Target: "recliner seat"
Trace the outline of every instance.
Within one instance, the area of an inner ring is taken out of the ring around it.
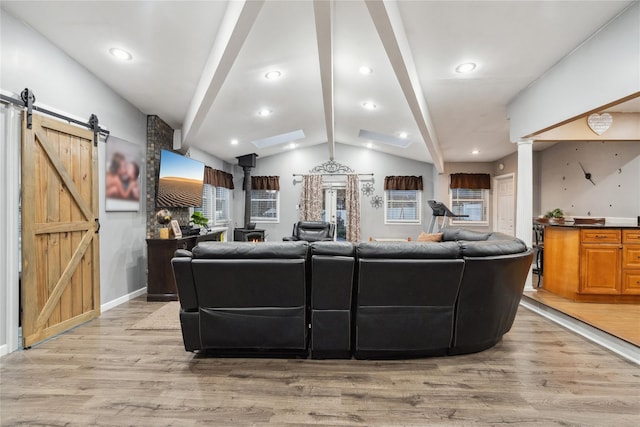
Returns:
[[[283,238],[283,241],[304,241],[308,242],[325,241],[334,241],[335,227],[333,223],[317,221],[299,221],[294,224],[293,229],[292,236]]]

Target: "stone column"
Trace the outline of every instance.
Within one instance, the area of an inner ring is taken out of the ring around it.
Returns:
[[[528,247],[532,247],[532,229],[533,207],[533,161],[532,140],[521,140],[516,142],[518,146],[517,190],[516,208],[516,237],[524,241]],[[533,290],[531,269],[525,284],[525,290]]]

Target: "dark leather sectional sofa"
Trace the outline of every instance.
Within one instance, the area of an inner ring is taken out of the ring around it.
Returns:
[[[186,351],[205,350],[219,354],[280,354],[319,358],[399,358],[463,354],[481,351],[495,345],[512,326],[533,255],[521,240],[498,233],[484,233],[450,228],[444,230],[443,241],[436,243],[402,242],[365,242],[354,245],[342,242],[269,242],[261,243],[227,242],[203,242],[190,251],[178,250],[172,262],[181,305],[180,318]]]

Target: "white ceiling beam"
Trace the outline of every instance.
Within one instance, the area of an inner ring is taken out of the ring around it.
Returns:
[[[335,153],[335,122],[334,101],[333,46],[333,0],[314,0],[314,11],[320,71],[322,90],[322,96],[324,105],[325,123],[328,147],[329,151],[329,159],[334,161]]]
[[[226,11],[207,61],[202,72],[201,77],[186,114],[182,129],[182,139],[181,148],[185,149],[196,136],[227,77],[264,3],[264,0],[228,1]]]
[[[420,82],[407,37],[396,2],[385,0],[364,0],[386,52],[410,109],[436,168],[439,173],[444,173],[444,164],[434,126]]]

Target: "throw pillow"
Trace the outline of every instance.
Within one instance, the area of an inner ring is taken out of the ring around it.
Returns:
[[[438,242],[442,241],[442,237],[443,233],[434,233],[430,234],[423,232],[418,236],[417,241],[420,242]]]

